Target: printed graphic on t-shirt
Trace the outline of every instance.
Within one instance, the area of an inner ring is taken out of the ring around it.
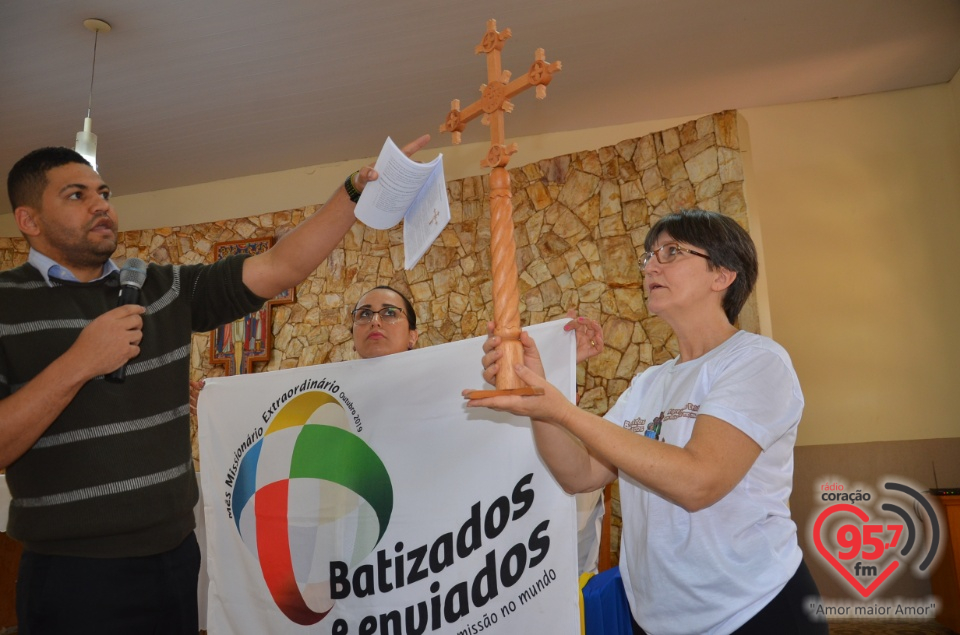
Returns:
[[[699,410],[699,405],[688,403],[682,408],[676,408],[663,411],[648,422],[642,416],[632,420],[624,421],[623,427],[633,432],[658,441],[665,441],[661,436],[664,422],[672,421],[682,418],[695,419]]]
[[[682,408],[668,409],[665,415],[661,413],[665,421],[670,421],[682,418],[696,419],[700,406],[692,403],[688,403]]]
[[[662,412],[647,424],[643,435],[654,440],[659,440],[665,413]]]

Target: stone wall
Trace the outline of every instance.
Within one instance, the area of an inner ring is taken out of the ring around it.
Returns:
[[[604,327],[605,351],[577,369],[580,405],[589,411],[603,415],[627,386],[634,375],[677,354],[676,340],[666,324],[646,312],[637,260],[650,225],[667,213],[695,206],[727,214],[747,228],[736,112],[727,111],[607,147],[561,156],[511,169],[522,324],[533,324],[562,317],[570,308],[599,321]],[[451,222],[413,270],[403,270],[402,227],[379,231],[357,224],[317,272],[297,288],[297,302],[273,308],[274,344],[271,359],[254,367],[257,372],[353,359],[349,312],[366,289],[386,283],[411,296],[418,318],[421,347],[485,334],[486,323],[492,316],[488,177],[482,176],[448,182]],[[316,206],[218,222],[123,233],[115,258],[138,257],[151,262],[211,263],[214,243],[283,234],[317,210]],[[193,341],[192,379],[222,375],[223,367],[211,365],[209,334],[196,334]],[[0,238],[0,270],[26,261],[27,247],[22,239]],[[741,317],[741,327],[757,331],[756,304],[752,297]],[[619,545],[619,500],[615,493],[611,545]]]

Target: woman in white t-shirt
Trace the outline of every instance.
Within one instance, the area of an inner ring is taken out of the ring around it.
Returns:
[[[519,377],[530,385],[545,388],[544,396],[507,396],[472,400],[467,403],[531,417],[538,450],[560,484],[569,492],[593,491],[620,477],[623,525],[619,563],[637,634],[827,633],[827,623],[813,620],[805,608],[818,589],[803,561],[787,502],[792,488],[793,450],[804,400],[787,351],[770,339],[736,329],[734,322],[757,280],[757,252],[748,234],[734,220],[712,212],[691,210],[665,216],[650,229],[640,260],[649,312],[658,315],[675,331],[680,356],[637,376],[604,419],[579,409],[543,379],[543,368],[533,339],[523,333],[524,364],[516,369]],[[498,369],[500,339],[491,335],[485,346],[484,377],[493,384]]]

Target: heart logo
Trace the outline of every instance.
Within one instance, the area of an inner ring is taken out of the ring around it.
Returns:
[[[823,524],[832,514],[845,512],[852,513],[864,523],[867,523],[870,519],[867,513],[854,505],[846,504],[836,504],[825,509],[818,517],[815,523],[813,536],[816,547],[820,553],[864,598],[868,598],[899,566],[899,561],[895,560],[891,561],[882,572],[880,572],[869,586],[864,586],[828,549],[823,543],[821,533]],[[856,551],[859,552],[859,545]]]

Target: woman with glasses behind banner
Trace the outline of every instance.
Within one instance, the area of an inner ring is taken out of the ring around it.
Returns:
[[[379,357],[412,349],[417,341],[416,314],[409,300],[398,291],[388,286],[377,286],[361,296],[355,308],[352,312],[354,349],[362,359]],[[196,415],[196,409],[199,392],[204,386],[203,380],[190,382],[190,402],[192,414]]]
[[[410,350],[415,346],[418,336],[415,311],[407,298],[390,286],[378,286],[363,294],[352,312],[354,349],[362,359],[368,359]]]
[[[802,557],[788,503],[792,486],[793,450],[804,401],[787,351],[768,338],[736,329],[734,324],[757,279],[758,265],[754,242],[735,221],[716,213],[693,210],[665,216],[650,229],[640,261],[649,312],[658,315],[674,330],[680,355],[637,376],[603,419],[579,409],[547,382],[535,343],[523,332],[524,362],[516,371],[527,384],[545,388],[544,396],[502,396],[468,401],[468,406],[493,408],[531,417],[538,450],[559,483],[569,492],[593,490],[620,477],[622,520],[620,568],[637,634],[827,633],[827,623],[814,621],[805,608],[818,591]],[[499,338],[491,336],[485,345],[484,378],[493,384],[497,371]]]

